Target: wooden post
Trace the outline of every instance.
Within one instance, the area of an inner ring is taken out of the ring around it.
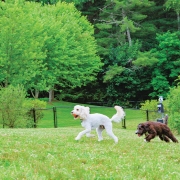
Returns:
[[[122,121],[122,127],[126,129],[126,118],[124,116],[124,119]]]
[[[34,124],[34,128],[36,128],[37,127],[36,122],[36,115],[35,108],[32,109],[33,114]]]
[[[146,112],[147,121],[149,121],[149,111],[147,109]]]
[[[54,119],[54,128],[57,128],[58,127],[57,122],[57,112],[56,107],[53,107],[53,111]]]

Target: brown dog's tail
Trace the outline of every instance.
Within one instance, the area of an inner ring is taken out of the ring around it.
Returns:
[[[125,115],[125,113],[122,107],[118,106],[113,107],[116,109],[117,113],[114,115],[113,116],[111,119],[111,121],[117,122],[118,123],[122,120],[124,119]]]

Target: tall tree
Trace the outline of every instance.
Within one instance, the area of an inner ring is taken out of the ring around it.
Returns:
[[[141,29],[140,22],[147,17],[146,16],[146,15],[139,12],[140,11],[136,11],[137,6],[138,7],[149,7],[153,4],[147,0],[142,2],[143,1],[137,0],[133,1],[129,0],[130,1],[124,0],[116,0],[112,1],[108,0],[105,5],[101,10],[100,17],[99,21],[98,19],[96,25],[99,30],[97,37],[99,39],[100,36],[102,36],[102,41],[99,40],[100,44],[100,46],[104,47],[103,43],[106,37],[107,41],[106,42],[108,48],[110,45],[116,46],[121,45],[125,42],[127,41],[131,47],[132,43],[132,40],[131,33]]]
[[[177,79],[180,74],[180,32],[176,32],[172,33],[168,32],[161,35],[159,33],[157,36],[158,45],[156,49],[152,49],[152,51],[158,60],[153,67],[152,72],[152,77],[151,84],[153,88],[153,91],[149,94],[152,98],[156,97],[160,95],[167,97],[168,91],[169,93],[169,88],[174,86],[177,85],[176,79]],[[152,57],[150,60],[153,59]]]
[[[76,10],[73,4],[57,3],[56,6],[47,6],[45,11],[46,21],[46,27],[48,34],[48,38],[46,42],[47,56],[44,62],[46,65],[48,71],[45,72],[45,76],[48,82],[49,91],[52,92],[53,89],[56,84],[62,88],[72,88],[79,87],[85,85],[91,81],[96,79],[96,75],[99,70],[101,66],[100,58],[96,54],[96,43],[93,34],[94,34],[93,27],[87,20],[85,17],[81,16],[80,12]]]
[[[176,12],[177,18],[177,24],[179,32],[180,30],[180,1],[178,0],[167,0],[165,4],[165,8],[166,6],[167,10],[172,9]]]
[[[0,14],[1,18],[0,25],[0,68],[1,68],[0,75],[0,80],[3,85],[7,86],[10,84],[14,85],[19,84],[23,84],[27,87],[28,82],[45,68],[43,64],[42,65],[43,60],[46,56],[46,52],[43,49],[44,43],[46,38],[46,34],[44,31],[43,25],[39,21],[40,19],[35,12],[33,12],[30,10],[36,6],[41,7],[38,4],[33,7],[33,3],[30,7],[29,5],[23,7],[16,3],[0,2]]]

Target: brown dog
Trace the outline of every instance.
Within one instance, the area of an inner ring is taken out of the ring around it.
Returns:
[[[170,129],[167,125],[163,123],[157,122],[147,121],[149,122],[141,123],[139,124],[137,128],[137,131],[134,133],[139,135],[137,136],[143,136],[141,135],[145,134],[145,140],[146,142],[150,142],[150,140],[154,138],[158,135],[161,140],[166,142],[170,142],[169,137],[173,142],[178,143],[178,140],[175,138]]]

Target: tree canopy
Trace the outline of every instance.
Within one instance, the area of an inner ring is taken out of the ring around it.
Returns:
[[[50,6],[46,5],[42,6],[38,3],[28,2],[21,3],[19,0],[19,3],[0,2],[1,9],[0,10],[1,17],[0,26],[0,48],[0,61],[2,70],[0,76],[1,82],[6,86],[10,84],[23,84],[28,90],[35,91],[35,96],[37,97],[39,91],[48,91],[54,88],[55,84],[61,87],[72,88],[84,85],[96,79],[96,75],[101,66],[100,58],[97,55],[95,38],[93,36],[93,27],[81,13],[77,11],[73,4],[59,3]]]

